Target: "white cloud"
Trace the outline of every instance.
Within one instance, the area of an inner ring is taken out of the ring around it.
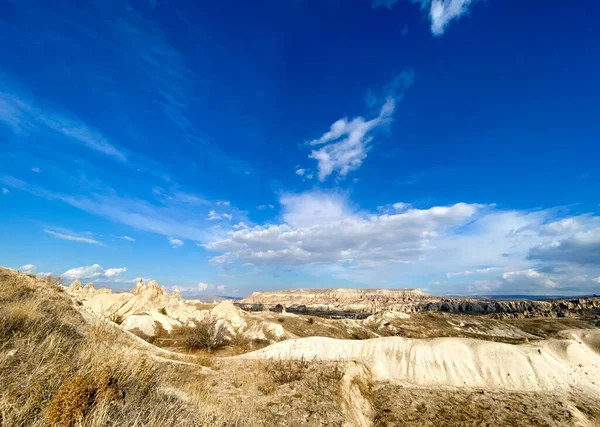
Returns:
[[[413,3],[420,3],[423,10],[429,8],[429,18],[431,22],[431,31],[435,36],[439,36],[443,34],[447,25],[453,20],[457,19],[468,11],[468,8],[475,0],[412,0]],[[375,8],[382,6],[391,9],[399,0],[372,0],[372,7]]]
[[[112,268],[105,270],[104,275],[109,278],[112,278],[122,274],[126,272],[127,270],[128,269],[124,267],[122,268]]]
[[[171,289],[176,289],[182,292],[204,292],[212,290],[217,290],[223,292],[227,288],[223,285],[218,286],[202,282],[198,282],[196,286],[172,286]]]
[[[45,229],[44,232],[55,237],[63,240],[67,240],[77,242],[94,244],[101,245],[99,241],[91,238],[79,236],[76,235],[63,233],[47,229]]]
[[[501,268],[495,267],[487,267],[489,268],[484,268],[480,269],[463,271],[459,272],[451,272],[446,274],[447,277],[450,278],[465,276],[477,275],[481,275],[490,273],[498,270]]]
[[[600,284],[600,277],[596,277],[598,278],[594,278],[593,281]]]
[[[212,221],[225,219],[230,220],[233,218],[233,215],[229,213],[224,213],[220,214],[213,210],[210,210],[206,220],[208,220]]]
[[[527,270],[507,272],[502,274],[502,278],[509,283],[528,286],[532,285],[541,285],[544,287],[556,287],[556,283],[549,278],[545,275],[533,269],[527,269]],[[519,288],[523,288],[525,286],[519,286]]]
[[[5,195],[9,193],[9,190],[6,188],[2,188],[2,194]]]
[[[555,240],[537,245],[530,250],[528,257],[531,260],[535,260],[555,262],[565,262],[579,264],[579,265],[600,266],[600,228],[594,230],[577,232],[565,238]]]
[[[282,195],[280,202],[283,208],[283,218],[286,223],[294,227],[306,226],[320,224],[326,224],[333,221],[338,221],[351,215],[350,209],[347,205],[345,197],[339,193],[310,192],[299,194],[286,194]]]
[[[96,264],[90,266],[84,266],[70,269],[64,272],[62,276],[70,280],[94,279],[103,275],[104,271],[100,265]]]
[[[259,210],[264,210],[268,208],[269,209],[274,209],[275,206],[271,204],[266,205],[264,204],[257,206],[258,211]]]
[[[40,168],[36,167],[32,167],[31,170],[31,171],[35,173],[39,173],[41,172]]]
[[[123,236],[120,237],[120,238],[127,241],[131,242],[135,242],[137,240],[126,235]]]
[[[178,248],[184,245],[184,243],[182,240],[170,237],[169,236],[168,240],[170,244],[171,244],[173,248]]]
[[[360,168],[367,155],[376,130],[386,126],[390,123],[397,103],[403,95],[403,91],[414,83],[415,75],[413,71],[409,70],[400,73],[383,89],[384,94],[379,98],[373,93],[371,98],[374,103],[381,102],[382,106],[377,116],[369,120],[359,116],[352,119],[344,118],[338,120],[331,125],[329,130],[320,137],[306,143],[309,147],[322,146],[318,149],[313,149],[309,157],[317,161],[318,179],[323,182],[332,174],[336,172],[339,178],[345,178],[347,174]],[[312,180],[312,173],[304,172],[304,177]]]
[[[404,211],[409,209],[413,206],[411,204],[402,202],[397,202],[392,205],[393,208],[398,211]]]
[[[596,283],[592,278],[598,276],[589,268],[596,256],[593,230],[600,231],[599,217],[584,215],[556,218],[557,209],[530,211],[503,210],[491,205],[459,203],[451,206],[436,206],[426,209],[418,209],[406,204],[386,205],[374,214],[353,208],[342,193],[311,192],[302,194],[281,195],[282,221],[277,224],[237,227],[230,230],[226,237],[213,240],[203,247],[218,253],[210,262],[221,267],[231,263],[260,266],[307,266],[304,271],[316,277],[331,276],[336,279],[373,286],[414,286],[414,281],[427,276],[427,283],[440,282],[432,292],[453,293],[467,290],[479,293],[535,293],[574,294],[593,293]],[[578,250],[562,252],[551,259],[533,259],[534,248],[556,247],[553,241],[568,242]],[[577,227],[564,226],[576,223]]]
[[[212,263],[219,264],[236,261],[256,265],[300,265],[344,263],[364,266],[382,264],[415,262],[427,251],[431,249],[431,240],[439,233],[446,232],[463,224],[475,215],[483,206],[461,203],[448,207],[436,207],[424,210],[413,209],[395,215],[353,215],[341,196],[334,194],[311,193],[299,195],[282,197],[281,203],[284,208],[284,224],[261,226],[229,232],[229,238],[204,245],[211,250],[225,253],[212,259]]]
[[[446,27],[450,21],[457,19],[462,15],[467,12],[469,6],[473,0],[432,0],[430,10],[431,30],[434,35],[438,36],[443,34]]]
[[[222,219],[222,216],[217,213],[216,211],[212,210],[210,210],[208,215],[207,219],[212,221],[213,220],[217,220]]]
[[[35,265],[31,264],[27,264],[20,266],[19,269],[22,272],[32,274],[35,272]]]
[[[217,205],[228,206],[230,206],[231,205],[230,201],[217,201]]]
[[[118,279],[115,277],[127,271],[127,268],[112,268],[105,270],[98,264],[94,264],[90,266],[84,266],[70,269],[64,272],[61,276],[69,280],[82,280],[86,279],[88,280],[93,279],[101,281],[118,282],[126,283],[123,279]]]
[[[566,233],[570,233],[582,230],[589,228],[589,222],[596,222],[596,226],[600,226],[600,225],[595,218],[588,216],[582,216],[578,218],[567,218],[545,225],[540,228],[540,232],[544,234],[553,235],[551,236],[563,235]]]
[[[307,169],[299,168],[297,169],[296,169],[295,173],[300,176],[303,176],[305,174],[306,170]]]
[[[362,117],[357,117],[351,120],[344,118],[337,121],[331,126],[330,130],[317,139],[307,142],[311,146],[322,146],[322,148],[312,151],[308,157],[318,161],[318,177],[320,181],[325,181],[333,172],[337,172],[340,177],[345,177],[348,173],[358,169],[367,156],[369,145],[373,138],[370,133],[376,129],[389,123],[397,102],[393,99],[388,99],[382,107],[378,116],[370,120],[366,120]]]

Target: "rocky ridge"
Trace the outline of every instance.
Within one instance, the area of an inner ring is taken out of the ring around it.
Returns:
[[[240,302],[239,307],[248,310],[266,310],[279,311],[283,309],[289,312],[330,315],[353,315],[361,317],[384,310],[404,313],[433,311],[466,314],[495,314],[499,317],[563,317],[582,314],[587,311],[600,309],[600,297],[588,297],[547,300],[489,300],[469,298],[451,298],[432,296],[415,289],[300,289],[292,290],[254,293]]]
[[[285,333],[281,325],[271,322],[253,322],[248,319],[248,314],[242,310],[234,306],[231,300],[225,300],[208,309],[203,305],[201,309],[196,303],[185,301],[176,289],[170,295],[166,288],[153,280],[145,284],[140,278],[130,292],[113,293],[111,289],[103,288],[97,289],[91,282],[84,286],[77,280],[65,288],[66,292],[78,301],[82,305],[103,316],[120,324],[123,329],[131,331],[138,330],[149,336],[156,336],[158,327],[170,332],[177,327],[188,326],[192,327],[206,320],[213,321],[226,330],[229,338],[239,335],[247,334],[250,339],[278,339],[284,337]]]

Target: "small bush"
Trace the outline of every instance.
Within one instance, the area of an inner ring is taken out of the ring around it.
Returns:
[[[90,378],[82,376],[77,376],[64,382],[53,395],[48,408],[47,416],[49,421],[63,427],[70,427],[82,421],[84,417],[90,410],[95,398],[95,389],[93,381]]]
[[[155,320],[154,325],[154,329],[155,333],[154,334],[155,338],[167,338],[170,336],[169,332],[165,329],[161,323]]]
[[[115,312],[109,316],[109,320],[116,324],[120,325],[122,324],[124,320],[123,316]]]
[[[307,320],[308,324],[312,325],[313,323],[314,325],[314,318],[310,317],[312,318],[308,318]]]
[[[294,360],[295,359],[275,359],[269,359],[265,367],[266,372],[273,381],[279,385],[301,380],[304,377],[309,366],[309,362],[303,358]]]
[[[153,343],[154,341],[154,337],[147,334],[138,328],[133,328],[128,331],[149,343]]]
[[[280,323],[284,323],[285,322],[285,318],[281,317],[276,320]]]
[[[60,276],[56,276],[49,274],[51,275],[49,275],[45,277],[45,281],[53,288],[57,290],[61,290],[62,292],[62,286],[64,286],[64,278]]]
[[[215,320],[210,319],[199,322],[195,327],[187,328],[185,340],[187,347],[191,349],[202,349],[210,352],[215,349],[222,347],[227,343],[227,330],[225,326],[217,321]]]

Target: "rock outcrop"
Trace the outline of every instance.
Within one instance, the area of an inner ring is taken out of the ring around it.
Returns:
[[[499,317],[564,317],[583,314],[585,311],[600,308],[600,297],[588,297],[550,300],[490,300],[471,298],[449,298],[432,296],[415,289],[299,289],[293,290],[254,293],[240,302],[239,306],[246,310],[253,311],[267,310],[274,311],[285,310],[298,313],[364,317],[381,311],[396,312],[420,312],[435,311],[466,314],[495,314]]]
[[[104,289],[95,289],[94,285],[90,283],[82,287],[80,282],[76,281],[66,288],[67,292],[91,310],[117,322],[126,330],[138,330],[149,336],[156,336],[158,325],[168,332],[179,326],[193,326],[207,320],[214,321],[227,332],[229,339],[239,334],[248,334],[249,339],[266,339],[277,340],[286,334],[280,324],[269,322],[254,323],[249,326],[246,320],[247,313],[237,307],[229,300],[225,300],[217,304],[210,310],[198,309],[197,304],[183,299],[176,289],[170,296],[165,287],[159,285],[155,280],[144,284],[140,278],[130,292],[114,293]]]

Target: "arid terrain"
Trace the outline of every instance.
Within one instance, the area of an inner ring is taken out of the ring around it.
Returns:
[[[79,282],[63,285],[60,279],[23,274],[15,270],[0,268],[0,426],[13,426],[418,426],[600,426],[600,298],[593,297],[542,301],[514,300],[498,301],[435,297],[416,290],[303,290],[257,293],[239,302],[225,301],[211,303],[184,299],[154,282],[138,282],[130,292],[117,293]]]

